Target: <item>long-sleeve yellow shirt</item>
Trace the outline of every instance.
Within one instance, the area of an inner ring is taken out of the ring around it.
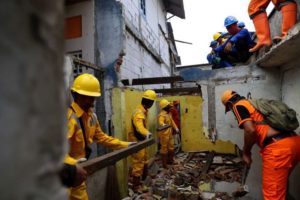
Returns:
[[[172,128],[176,130],[178,129],[177,126],[172,118],[172,117],[171,113],[167,113],[165,110],[161,110],[161,111],[158,116],[158,123],[159,127],[161,127],[166,125],[170,125],[171,127],[161,131],[159,132],[163,133],[167,133],[167,132],[171,134],[172,132]]]
[[[120,140],[107,135],[102,130],[98,121],[96,114],[90,109],[88,113],[84,112],[77,103],[73,102],[68,110],[68,131],[67,136],[70,146],[69,152],[69,156],[77,160],[85,157],[85,152],[84,147],[85,149],[84,136],[80,124],[79,119],[81,116],[88,144],[95,142],[105,146],[109,148],[115,149],[119,149],[123,148],[128,147],[129,143]]]
[[[128,135],[129,141],[138,141],[138,139],[135,135],[134,133],[134,129],[140,134],[144,137],[149,133],[149,131],[146,127],[147,123],[147,110],[142,106],[144,105],[139,105],[134,111],[132,115],[131,120],[132,123],[131,128]]]

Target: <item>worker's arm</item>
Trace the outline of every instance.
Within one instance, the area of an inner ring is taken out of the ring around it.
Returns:
[[[133,118],[133,124],[138,132],[144,136],[144,137],[148,137],[147,136],[150,132],[144,125],[145,116],[141,113],[136,113],[134,117]]]
[[[129,142],[122,141],[116,138],[109,136],[105,133],[102,130],[98,121],[97,120],[95,133],[94,137],[94,141],[97,143],[101,143],[100,144],[112,149],[118,149],[125,148],[129,146]]]
[[[229,39],[229,42],[233,43],[233,44],[237,42],[238,40],[243,39],[247,40],[248,37],[250,37],[250,35],[247,29],[241,29],[240,31]]]
[[[81,167],[78,165],[77,164],[77,160],[71,157],[67,154],[64,161],[64,165],[62,167],[59,171],[59,176],[61,181],[64,186],[69,187],[73,187],[78,186],[83,183],[82,182],[86,180],[87,176],[87,172]]]
[[[165,120],[165,116],[161,114],[158,116],[158,123],[159,127],[165,126],[166,125]]]
[[[179,131],[177,126],[172,117],[171,118],[171,125],[174,130]]]
[[[250,166],[252,162],[251,154],[251,150],[254,144],[256,143],[257,137],[255,126],[253,122],[254,121],[246,121],[243,123],[244,133],[244,140],[243,155],[243,159],[248,166],[250,167]]]

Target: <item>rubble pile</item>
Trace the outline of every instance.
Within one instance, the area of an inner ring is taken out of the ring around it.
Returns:
[[[156,159],[151,165],[149,169],[149,175],[144,182],[143,187],[135,193],[130,189],[129,196],[123,200],[139,199],[156,200],[162,200],[166,199],[171,200],[197,200],[201,199],[206,200],[212,199],[217,200],[226,200],[233,199],[231,194],[240,186],[243,166],[241,158],[231,155],[221,155],[210,152],[203,152],[199,153],[181,153],[177,154],[175,159],[176,163],[169,166],[167,170],[162,168],[159,156]]]

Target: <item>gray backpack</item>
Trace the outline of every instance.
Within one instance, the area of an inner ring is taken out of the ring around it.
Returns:
[[[295,110],[294,110],[290,108],[284,103],[280,101],[275,100],[257,99],[249,99],[250,103],[262,114],[264,115],[265,119],[262,123],[268,124],[269,125],[275,129],[282,131],[293,131],[299,127],[299,123],[296,114]]]

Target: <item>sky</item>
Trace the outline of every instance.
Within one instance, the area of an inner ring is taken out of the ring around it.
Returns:
[[[213,34],[217,32],[226,32],[226,28],[224,26],[224,21],[226,17],[230,15],[236,17],[238,21],[242,21],[246,24],[246,28],[250,31],[254,31],[254,26],[248,15],[247,9],[248,9],[249,0],[183,0],[184,4],[186,19],[181,19],[177,17],[174,17],[169,20],[172,24],[175,39],[193,43],[192,45],[176,42],[177,49],[181,59],[182,65],[190,65],[207,63],[206,57],[210,50],[209,44],[213,39]],[[273,8],[269,5],[268,12]]]

